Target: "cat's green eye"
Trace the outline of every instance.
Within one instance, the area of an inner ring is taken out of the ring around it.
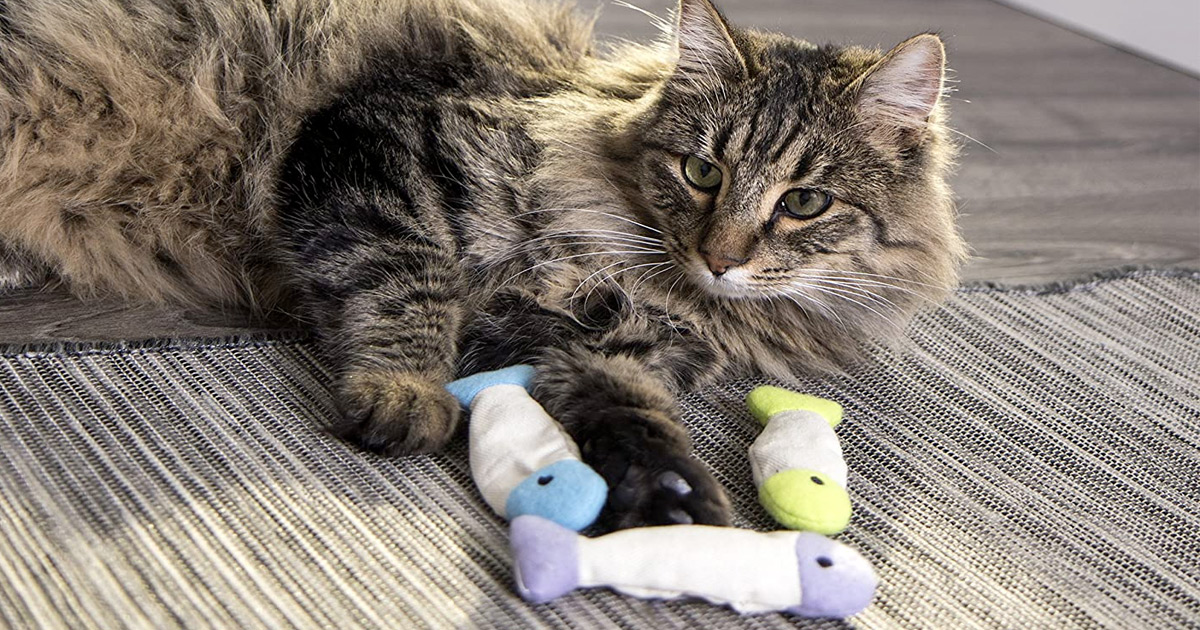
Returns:
[[[719,167],[695,156],[685,156],[682,165],[684,176],[691,185],[701,190],[708,192],[717,188],[722,184],[723,174]]]
[[[787,214],[795,218],[808,219],[813,218],[823,213],[832,205],[834,198],[826,193],[811,189],[796,189],[786,192],[780,201],[781,209]]]

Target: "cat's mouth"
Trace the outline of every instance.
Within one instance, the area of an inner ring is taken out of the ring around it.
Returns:
[[[760,292],[755,288],[752,281],[753,273],[749,270],[741,268],[733,268],[719,275],[712,273],[704,263],[693,261],[688,265],[687,274],[694,283],[707,293],[715,297],[726,299],[749,299],[762,297]]]

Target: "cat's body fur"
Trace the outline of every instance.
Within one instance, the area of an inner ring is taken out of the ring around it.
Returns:
[[[136,299],[238,304],[263,309],[294,308],[317,327],[340,372],[336,390],[347,420],[336,429],[367,447],[394,453],[435,449],[452,434],[459,412],[441,385],[456,374],[529,360],[542,366],[537,396],[574,434],[586,457],[613,485],[609,523],[723,522],[726,509],[721,490],[689,453],[671,394],[717,378],[757,371],[782,376],[843,361],[885,313],[899,321],[952,283],[961,252],[945,178],[953,153],[934,96],[927,121],[863,125],[864,112],[894,95],[866,101],[881,54],[858,49],[817,48],[776,36],[729,31],[705,0],[683,0],[681,45],[625,46],[603,56],[594,52],[589,23],[561,7],[496,0],[458,0],[238,2],[210,0],[96,0],[89,4],[10,1],[0,9],[0,243],[52,269],[80,292],[103,291]],[[778,182],[812,180],[850,201],[809,222],[755,218],[772,205]],[[719,195],[706,196],[671,179],[668,157],[703,153],[737,174]],[[694,272],[709,249],[748,269],[751,258],[775,261],[758,272]],[[666,471],[684,476],[691,493],[658,482]],[[826,292],[805,296],[785,283],[825,284]],[[793,274],[814,258],[820,273]]]

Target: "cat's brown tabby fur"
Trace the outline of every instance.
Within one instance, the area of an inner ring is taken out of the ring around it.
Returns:
[[[963,253],[946,178],[954,156],[942,109],[943,47],[936,35],[918,35],[885,54],[853,47],[815,46],[792,38],[731,27],[707,0],[681,0],[669,40],[598,51],[587,22],[566,7],[527,0],[9,0],[0,4],[0,242],[11,280],[45,268],[82,294],[119,294],[132,299],[293,310],[315,325],[340,375],[333,386],[345,415],[336,432],[371,449],[395,455],[437,449],[451,437],[461,412],[441,386],[456,375],[524,361],[541,367],[536,396],[564,423],[611,486],[608,525],[727,521],[727,502],[678,425],[673,393],[716,379],[758,371],[783,377],[851,359],[860,340],[896,329],[921,305],[952,287]]]

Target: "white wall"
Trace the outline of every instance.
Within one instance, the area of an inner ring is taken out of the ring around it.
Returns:
[[[1059,21],[1064,24],[1183,69],[1200,75],[1200,0],[1001,0],[1011,5]]]

